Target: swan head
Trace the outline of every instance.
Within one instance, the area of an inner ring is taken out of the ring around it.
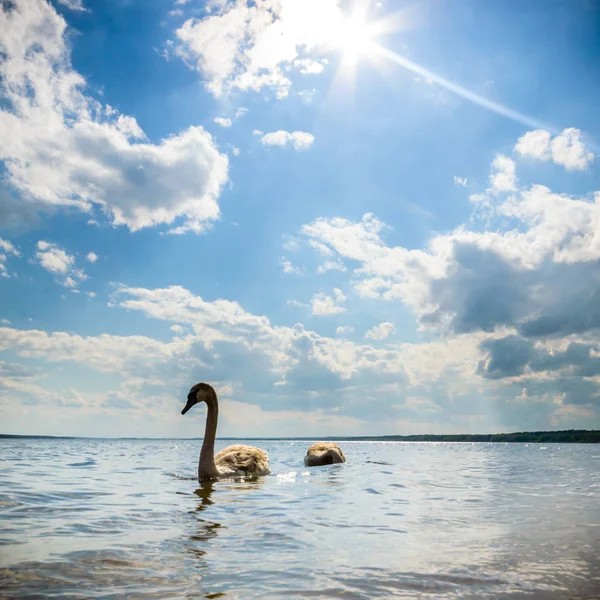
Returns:
[[[196,383],[190,390],[187,397],[187,402],[181,414],[185,414],[189,410],[196,404],[202,402],[206,402],[207,400],[216,398],[216,394],[214,388],[210,385],[206,383]]]

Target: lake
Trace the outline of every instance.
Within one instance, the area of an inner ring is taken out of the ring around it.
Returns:
[[[272,474],[256,481],[224,481],[200,485],[195,479],[200,440],[96,440],[0,439],[0,597],[5,598],[324,598],[599,598],[600,580],[600,447],[596,445],[455,443],[340,442],[349,463],[306,469],[302,461],[309,442],[251,441],[269,453]],[[217,441],[217,451],[232,442]]]

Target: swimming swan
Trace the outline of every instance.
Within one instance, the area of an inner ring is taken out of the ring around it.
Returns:
[[[310,446],[304,459],[305,465],[309,467],[333,464],[346,462],[343,452],[337,444],[330,442],[316,442]]]
[[[183,415],[194,405],[201,402],[205,402],[207,406],[207,415],[205,433],[200,455],[198,469],[198,478],[202,480],[232,477],[251,477],[269,474],[267,453],[259,448],[243,445],[231,445],[214,455],[214,446],[216,435],[218,416],[218,401],[216,393],[211,385],[204,383],[198,383],[191,388],[187,398],[187,403],[182,411]]]

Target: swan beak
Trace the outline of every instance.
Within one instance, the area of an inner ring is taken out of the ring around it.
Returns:
[[[192,398],[188,397],[187,403],[186,405],[181,412],[182,415],[186,414],[186,412],[190,410],[190,408],[195,404],[195,400],[192,396]]]

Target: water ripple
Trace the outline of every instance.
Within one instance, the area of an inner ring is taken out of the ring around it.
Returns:
[[[2,599],[67,598],[276,598],[280,597],[522,599],[592,598],[600,586],[600,478],[594,446],[514,444],[341,443],[349,463],[308,470],[301,464],[306,445],[295,442],[251,442],[269,451],[272,475],[257,480],[198,483],[195,473],[199,449],[197,440],[2,440],[0,484],[0,585]]]

